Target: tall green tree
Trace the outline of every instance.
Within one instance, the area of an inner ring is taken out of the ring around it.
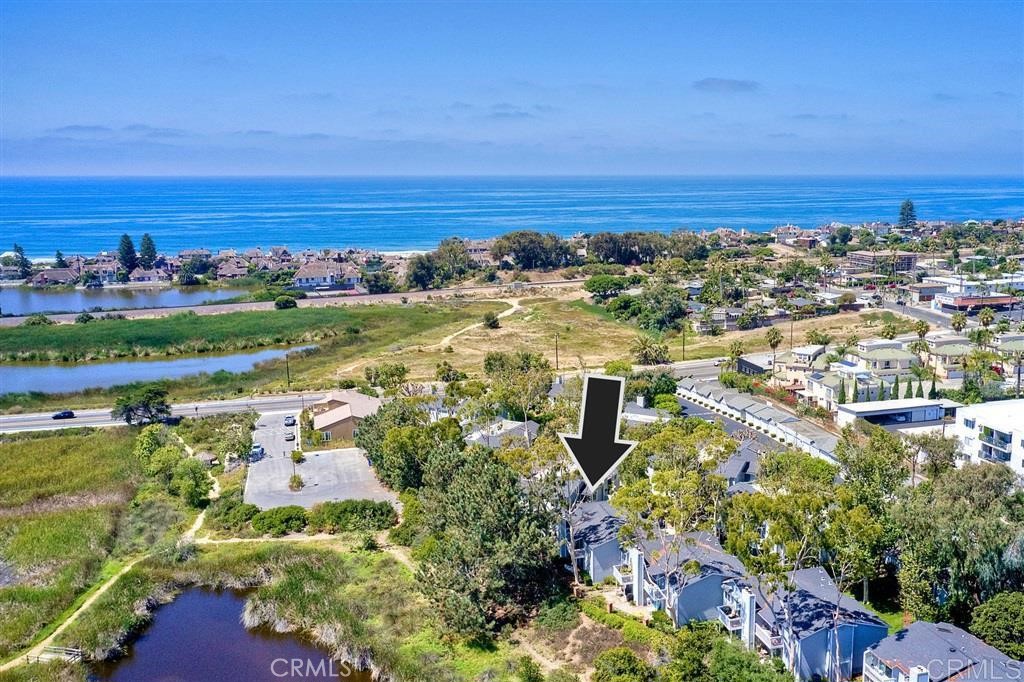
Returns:
[[[128,424],[148,424],[170,416],[171,409],[167,399],[168,391],[164,383],[156,382],[133,387],[118,397],[111,413],[112,419],[123,420]]]
[[[61,250],[57,250],[55,256],[55,268],[67,268],[68,264]]]
[[[127,234],[123,234],[120,239],[118,250],[118,260],[121,266],[127,273],[131,273],[138,265],[138,258],[132,238]]]
[[[974,609],[972,618],[971,631],[982,640],[1016,660],[1024,659],[1024,591],[999,593]]]
[[[18,277],[21,279],[28,279],[32,274],[32,263],[26,256],[23,247],[17,244],[14,244],[13,249],[15,256],[15,262],[14,264],[18,271]]]
[[[437,450],[429,456],[420,498],[432,541],[420,565],[418,577],[446,632],[454,636],[478,640],[489,638],[500,625],[520,618],[550,594],[553,571],[554,544],[550,530],[553,520],[541,506],[527,496],[516,473],[487,450],[472,447],[464,451],[448,446]]]
[[[152,269],[156,261],[157,255],[155,244],[150,234],[146,233],[141,237],[138,259],[138,265],[144,269]]]
[[[917,223],[916,211],[913,203],[910,199],[906,199],[900,204],[899,218],[896,226],[902,229],[912,229],[916,227]]]

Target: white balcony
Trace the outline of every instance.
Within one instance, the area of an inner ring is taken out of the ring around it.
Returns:
[[[755,624],[755,635],[758,641],[772,653],[774,653],[782,648],[782,639],[781,635],[771,633],[771,631],[759,624]]]
[[[729,632],[736,632],[742,629],[742,618],[737,612],[726,606],[719,606],[717,610],[718,612],[718,619]]]

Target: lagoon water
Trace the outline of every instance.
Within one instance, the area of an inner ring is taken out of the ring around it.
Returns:
[[[37,289],[21,286],[0,288],[0,313],[7,315],[28,315],[36,313],[81,312],[95,309],[112,310],[163,307],[192,306],[232,298],[246,293],[246,289],[238,288],[183,287],[137,288],[60,289]]]
[[[91,672],[96,679],[105,682],[225,682],[232,680],[251,682],[276,682],[282,679],[323,680],[344,680],[348,682],[371,682],[369,673],[355,671],[331,659],[326,653],[292,635],[245,629],[240,620],[244,607],[244,596],[230,591],[218,592],[196,588],[184,592],[172,602],[157,609],[151,624],[129,648],[127,656],[115,661],[91,665]]]
[[[901,200],[913,199],[919,219],[1018,218],[1024,215],[1024,183],[1021,178],[863,177],[427,177],[407,178],[4,178],[0,185],[0,232],[8,243],[19,242],[30,257],[52,257],[55,251],[90,254],[116,249],[119,235],[151,233],[159,250],[172,253],[191,247],[217,249],[280,245],[292,247],[353,246],[395,251],[433,248],[444,237],[485,238],[516,229],[534,229],[568,235],[578,232],[695,229],[723,226],[761,230],[790,222],[807,228],[832,221],[855,222],[896,219]]]
[[[139,381],[151,381],[180,378],[205,372],[211,374],[221,370],[234,373],[248,371],[258,363],[283,357],[287,353],[304,348],[274,348],[219,355],[209,354],[168,359],[135,359],[82,363],[0,363],[0,394],[29,392],[60,393],[79,391],[91,388],[104,388]]]

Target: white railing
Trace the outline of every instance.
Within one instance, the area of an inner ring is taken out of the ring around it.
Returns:
[[[719,620],[728,631],[733,632],[740,630],[742,627],[742,619],[740,615],[731,613],[733,612],[722,605],[717,608]]]
[[[771,633],[768,629],[756,623],[755,628],[755,635],[760,642],[771,651],[774,651],[782,648],[782,639],[781,635]]]

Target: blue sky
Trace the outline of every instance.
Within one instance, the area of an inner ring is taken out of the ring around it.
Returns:
[[[11,175],[428,174],[983,174],[1024,175],[1024,2],[603,3],[105,2],[4,1],[0,7],[0,172]]]

